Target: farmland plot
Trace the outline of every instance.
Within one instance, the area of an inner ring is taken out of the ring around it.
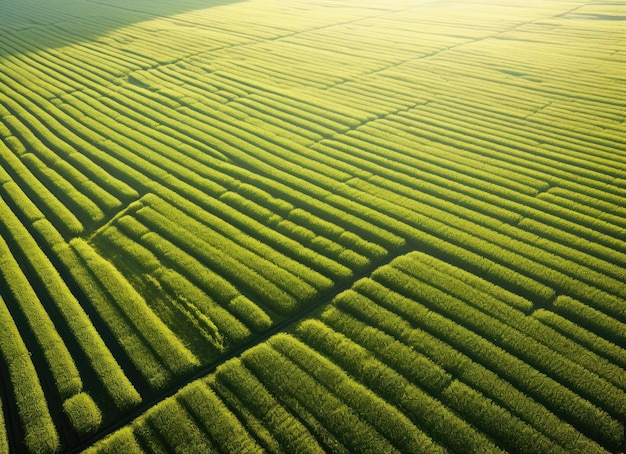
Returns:
[[[389,2],[297,1],[139,1],[31,0],[14,4],[0,3],[0,452],[172,452],[621,452],[626,446],[626,190],[624,14],[621,4],[588,1],[496,2],[394,0]]]

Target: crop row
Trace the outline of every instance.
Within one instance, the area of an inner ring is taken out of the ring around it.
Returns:
[[[505,435],[504,443],[529,443],[523,440],[524,435],[515,435],[519,430],[523,433],[539,432],[573,452],[594,451],[598,449],[596,444],[580,436],[575,429],[495,373],[469,358],[440,339],[422,330],[395,314],[377,305],[372,301],[357,293],[347,293],[336,299],[337,305],[324,311],[321,317],[325,324],[370,352],[371,357],[380,361],[437,399],[439,408],[447,406],[454,412],[461,401],[442,399],[442,393],[452,382],[452,374],[463,384],[484,396],[479,408],[489,400],[509,413],[497,416],[508,420],[506,425],[514,432]],[[462,443],[468,443],[468,439],[462,435],[463,424],[458,423],[445,427],[454,427],[454,439]],[[474,416],[469,408],[461,412],[470,424]],[[487,423],[482,429],[488,433],[491,429]],[[421,364],[418,370],[411,364]],[[553,444],[549,449],[557,449]]]
[[[121,408],[127,407],[129,401],[134,402],[138,401],[138,396],[87,315],[50,260],[39,247],[36,241],[4,202],[0,202],[0,212],[2,212],[3,223],[12,244],[16,246],[12,254],[27,267],[31,282],[39,291],[38,298],[45,303],[46,314],[58,314],[71,334],[71,343],[76,342],[87,358],[90,366],[109,394]],[[33,227],[41,238],[45,238],[51,247],[60,247],[64,244],[62,238],[47,220],[39,219],[34,222]],[[60,365],[59,368],[65,368],[67,373],[73,370],[71,365]],[[119,396],[120,390],[128,389],[126,396]],[[63,354],[58,354],[58,359],[64,358]]]
[[[7,243],[3,238],[0,244],[2,252],[2,264],[1,273],[4,285],[6,298],[11,298],[15,307],[19,310],[20,318],[25,321],[26,325],[23,329],[28,330],[33,335],[45,363],[49,369],[57,389],[62,399],[66,399],[76,394],[82,390],[82,382],[75,364],[72,358],[49,315],[35,291],[31,286],[23,271],[20,267]]]
[[[411,253],[376,271],[371,279],[360,280],[353,289],[341,294],[315,319],[308,319],[296,325],[291,334],[279,334],[219,367],[216,372],[187,386],[172,397],[152,408],[127,427],[95,445],[91,452],[110,452],[124,445],[137,450],[163,451],[183,446],[203,446],[209,451],[220,449],[230,453],[242,448],[307,452],[353,452],[371,449],[389,452],[432,452],[451,450],[500,452],[522,449],[526,452],[605,452],[618,447],[624,430],[618,420],[623,418],[623,391],[613,387],[584,367],[593,366],[608,379],[620,381],[616,364],[602,367],[589,349],[564,337],[511,306],[528,305],[520,297],[471,274],[421,253]],[[605,390],[590,397],[605,410],[585,399],[587,380],[593,380]],[[419,295],[424,286],[423,275],[448,293]],[[512,325],[499,327],[495,318],[479,325],[486,309]],[[567,383],[577,383],[572,390],[554,380],[555,374]],[[217,424],[216,416],[206,412],[214,408],[225,425]],[[515,339],[523,332],[537,340]],[[489,336],[490,326],[500,334]],[[483,301],[480,311],[471,307]],[[229,431],[228,442],[224,442],[224,431]],[[418,267],[427,267],[431,272],[423,273]],[[404,274],[400,269],[417,273]]]
[[[4,175],[10,173],[9,178],[15,181],[24,191],[27,196],[21,204],[32,206],[25,200],[29,200],[35,203],[37,208],[49,219],[57,224],[59,229],[65,233],[70,235],[74,235],[83,231],[83,226],[77,218],[59,200],[47,187],[42,184],[24,164],[7,147],[4,142],[0,141],[0,157]]]
[[[29,149],[33,154],[27,153],[22,154],[21,157],[33,171],[38,173],[40,179],[52,186],[55,193],[63,193],[62,188],[67,194],[63,200],[69,205],[76,204],[73,208],[88,222],[95,223],[101,220],[104,215],[103,211],[110,212],[118,208],[121,202],[100,188],[62,159],[49,150],[62,150],[61,144],[66,145],[55,136],[47,135],[47,146],[34,135],[37,134],[48,134],[47,130],[40,128],[41,124],[35,121],[25,121],[24,117],[33,117],[30,113],[23,109],[13,105],[12,111],[15,115],[19,115],[19,121],[12,121],[15,117],[6,117],[5,121],[13,128],[19,140],[28,145]],[[66,154],[73,153],[73,150],[65,149]],[[75,182],[75,187],[70,184],[70,180]],[[97,202],[102,206],[102,210],[96,203]],[[12,102],[6,104],[11,106]],[[60,173],[64,172],[65,176]]]
[[[176,285],[176,294],[197,305],[206,299],[210,307],[202,311],[216,323],[223,338],[229,342],[239,341],[242,336],[237,334],[242,328],[232,328],[240,320],[257,333],[267,328],[272,322],[259,306],[264,307],[269,300],[270,308],[277,309],[276,304],[285,304],[286,297],[305,303],[316,291],[327,289],[330,282],[297,263],[290,267],[290,274],[276,265],[289,262],[269,249],[259,248],[257,252],[264,253],[268,259],[277,260],[275,264],[243,249],[222,236],[218,236],[205,224],[201,224],[156,197],[148,195],[141,201],[147,205],[133,213],[133,217],[124,215],[114,223],[124,235],[111,226],[102,232],[102,240],[124,251],[126,257],[134,257],[136,262],[134,268],[160,281],[164,290],[169,291]],[[256,305],[239,292],[247,290],[255,295]],[[172,272],[180,273],[177,281],[164,281]],[[230,322],[219,315],[225,309],[232,313]],[[187,330],[177,324],[172,328],[183,331]],[[168,219],[178,219],[176,224]],[[187,278],[190,282],[182,287]]]
[[[13,151],[20,156],[28,168],[53,190],[54,194],[65,194],[62,198],[63,203],[75,212],[76,216],[89,225],[100,222],[105,214],[118,210],[122,202],[92,182],[99,181],[108,189],[118,194],[122,200],[136,197],[136,193],[126,185],[111,177],[83,156],[76,153],[73,145],[90,148],[78,139],[68,143],[58,138],[51,130],[64,135],[68,134],[48,113],[33,105],[22,96],[15,94],[27,107],[28,111],[10,99],[7,103],[15,114],[19,114],[20,118],[9,116],[3,117],[19,137],[12,136],[16,145],[13,146]],[[32,153],[25,153],[24,142]],[[38,113],[37,120],[30,112]],[[55,150],[60,156],[55,154],[49,150]],[[45,139],[45,145],[39,138]],[[40,123],[40,118],[46,123]],[[28,118],[28,122],[23,121]]]
[[[601,402],[605,396],[591,397],[605,407],[606,411],[599,408],[562,385],[552,377],[553,372],[548,368],[544,374],[513,354],[507,351],[507,332],[515,333],[509,328],[500,329],[497,337],[493,338],[493,343],[475,333],[473,329],[488,336],[488,327],[481,323],[480,313],[471,311],[466,307],[464,312],[468,318],[467,328],[441,314],[428,309],[443,310],[433,305],[438,302],[433,295],[424,300],[419,295],[420,289],[425,290],[424,285],[398,272],[393,272],[393,281],[388,284],[401,292],[412,296],[408,298],[399,294],[391,294],[387,286],[368,281],[355,288],[367,296],[425,330],[429,331],[478,362],[502,376],[528,395],[534,398],[582,432],[610,446],[617,446],[623,430],[620,424],[606,412],[619,415],[624,411],[610,402]],[[577,387],[583,395],[587,394],[586,384],[578,381],[575,375],[569,376],[566,369],[556,376],[560,378],[566,377],[568,381]],[[385,276],[390,270],[383,270],[380,277],[384,282],[388,282]],[[624,392],[609,386],[616,397]],[[421,302],[429,306],[424,306],[412,298],[413,294]],[[408,282],[412,282],[413,288],[407,288]],[[518,344],[517,348],[525,348],[525,344]],[[564,361],[553,365],[557,369]],[[447,299],[441,299],[442,305]],[[534,354],[528,351],[525,355]]]
[[[4,299],[0,294],[0,323],[3,334],[0,338],[0,350],[2,354],[3,364],[7,371],[6,375],[10,380],[13,397],[24,433],[24,443],[26,448],[34,452],[51,453],[58,450],[60,442],[54,423],[51,417],[43,390],[26,345],[23,340]],[[1,431],[6,433],[4,422],[2,420]],[[8,453],[8,442],[2,451]],[[3,437],[5,444],[7,438]]]
[[[366,248],[370,249],[370,252],[373,246],[372,244],[372,246],[368,246],[364,245],[364,247],[368,247]],[[344,235],[345,237],[346,238],[342,238],[342,240],[347,239],[348,235]],[[380,253],[376,251],[375,253],[378,254]],[[313,242],[313,245],[315,245],[315,242]],[[166,177],[162,177],[160,178],[164,178]],[[347,255],[346,258],[347,260]],[[136,158],[135,159],[136,161]],[[154,159],[154,158],[153,157],[153,159]],[[164,163],[164,165],[165,165],[165,164]],[[180,189],[179,188],[179,190],[180,190]],[[232,200],[232,199],[231,198],[231,200]],[[279,228],[279,230],[280,230],[280,229]],[[340,258],[341,260],[341,257]],[[355,258],[356,258],[356,257],[355,256]],[[357,263],[358,263],[358,262],[357,261]]]
[[[449,364],[455,370],[463,370],[461,378],[471,386],[507,408],[536,429],[542,431],[568,449],[586,452],[585,444],[593,446],[579,438],[578,430],[605,444],[615,447],[619,442],[622,429],[618,422],[599,409],[550,378],[477,336],[442,317],[431,315],[416,325],[414,318],[403,320],[407,313],[398,316],[382,307],[382,301],[377,299],[377,304],[367,298],[356,295],[348,295],[341,300],[340,307],[362,320],[376,320],[384,331],[405,341],[410,346],[426,353],[441,364]],[[401,304],[416,310],[420,307],[392,294],[392,301],[383,302],[399,313],[394,304]],[[464,370],[468,356],[479,365]],[[533,400],[553,413],[537,412],[538,407]],[[371,294],[376,288],[368,288],[368,296],[379,298]],[[450,356],[444,362],[443,355],[446,350]],[[382,287],[377,293],[390,292]],[[418,327],[418,333],[411,332]],[[421,346],[415,342],[425,342]],[[579,442],[581,447],[574,449]],[[568,425],[573,425],[577,430]]]
[[[92,431],[117,410],[117,415],[268,329],[399,251],[423,249],[391,264],[340,297],[320,316],[252,350],[160,405],[102,445],[105,450],[181,449],[330,451],[505,450],[592,452],[618,448],[625,413],[623,371],[626,236],[621,147],[618,86],[601,71],[588,71],[575,86],[568,63],[589,51],[578,45],[550,61],[537,55],[546,43],[531,43],[532,56],[501,55],[505,37],[541,26],[538,9],[514,8],[517,14],[501,21],[489,14],[482,26],[468,25],[467,17],[430,5],[337,7],[306,16],[288,8],[261,15],[265,6],[251,2],[242,18],[230,6],[151,20],[129,11],[142,22],[100,33],[110,22],[50,15],[56,24],[3,33],[0,108],[0,232],[4,240],[1,295],[19,335],[34,346],[31,381],[40,380],[55,422],[69,421],[79,436]],[[558,22],[556,5],[543,5],[541,10]],[[574,103],[564,104],[567,86],[574,84]],[[84,41],[77,30],[100,38]]]
[[[536,241],[536,238],[523,232],[505,225],[500,225],[489,218],[483,217],[472,211],[457,207],[456,212],[464,216],[493,228],[503,231],[509,237],[513,236],[524,240],[530,243]],[[397,184],[390,182],[388,183],[377,177],[376,182],[379,185],[383,184],[397,192],[403,193],[411,196],[412,199],[416,198],[426,200],[431,206],[436,204],[441,207],[441,202],[436,203],[436,199],[427,195],[416,192]],[[612,275],[621,280],[621,270],[616,267],[611,265],[610,262],[620,261],[620,253],[614,251],[610,252],[606,249],[604,249],[606,255],[609,262],[596,261],[594,265],[604,272]],[[577,254],[560,245],[541,240],[542,246],[560,254],[568,255],[582,263],[589,262],[584,260],[583,254]],[[401,179],[402,183],[411,184],[409,178]],[[477,206],[477,201],[472,201],[473,206]],[[541,253],[545,258],[549,257],[546,253]],[[367,165],[363,159],[360,164]],[[396,173],[395,178],[397,179],[401,177]],[[429,208],[429,212],[433,212],[434,208]],[[559,232],[553,235],[558,238]],[[408,167],[401,170],[408,171]],[[549,228],[544,228],[548,232],[549,234]],[[584,244],[581,240],[577,242]],[[615,243],[616,239],[610,242]],[[452,197],[449,194],[447,198]],[[452,211],[454,208],[448,208]]]
[[[495,137],[493,132],[487,132],[485,137],[474,137],[478,134],[466,128],[478,118],[478,125],[486,122],[484,111],[488,111],[489,119],[493,118],[493,124],[504,126],[507,130],[511,127],[525,127],[527,121],[513,117],[511,112],[494,103],[485,105],[483,101],[477,101],[475,95],[479,92],[478,88],[467,88],[467,91],[455,93],[454,100],[444,98],[428,106],[418,106],[418,111],[438,112],[423,119],[419,118],[410,123],[414,128],[416,138],[425,138],[430,141],[454,146],[461,153],[471,152],[476,159],[484,160],[488,158],[496,162],[501,161],[500,166],[509,166],[514,163],[521,174],[532,176],[544,174],[550,177],[552,181],[581,190],[602,199],[608,198],[619,206],[617,190],[602,173],[586,171],[578,166],[562,164],[555,166],[554,153],[542,152],[537,145],[535,134],[539,132],[561,137],[565,134],[562,128],[538,125],[526,126],[530,131],[528,139],[520,141],[502,141]],[[410,85],[417,85],[439,94],[449,94],[448,86],[439,86],[430,74],[421,76],[411,74]],[[443,118],[447,121],[449,117],[460,132],[450,131],[441,127]],[[466,114],[458,119],[460,111]],[[615,143],[607,142],[614,147]],[[566,148],[571,144],[565,143]]]
[[[411,257],[404,261],[400,259],[392,264],[398,273],[400,282],[407,274],[413,282],[420,282],[411,288],[410,297],[431,304],[433,308],[460,325],[465,326],[530,364],[611,413],[616,417],[626,412],[626,407],[616,403],[624,400],[624,391],[619,389],[621,385],[620,368],[608,366],[601,367],[596,358],[582,359],[583,365],[578,364],[580,351],[575,350],[576,346],[565,339],[557,337],[551,330],[541,329],[540,325],[528,321],[522,313],[509,311],[507,306],[498,304],[497,298],[491,299],[474,290],[471,286],[463,288],[456,280],[449,278],[448,270],[439,272],[433,270],[430,266],[421,264],[417,257]],[[388,275],[375,274],[374,278],[386,282],[394,282],[393,272]]]
[[[112,226],[103,235],[104,245],[113,245],[123,252],[128,260],[132,260],[133,270],[149,277],[149,281],[156,286],[157,293],[155,299],[169,295],[175,303],[168,306],[170,312],[174,308],[182,312],[175,323],[168,323],[180,336],[196,328],[210,336],[210,343],[220,352],[229,344],[239,342],[248,337],[251,330],[258,331],[268,327],[272,322],[267,314],[243,295],[229,282],[194,258],[186,254],[170,242],[131,218],[127,217],[120,219],[120,230]],[[142,232],[135,242],[131,238],[138,232]],[[202,345],[191,345],[202,351]],[[162,261],[154,254],[162,254]]]
[[[523,342],[532,345],[534,352],[542,352],[541,356],[547,357],[555,353],[546,351],[544,347],[533,343],[537,341],[566,358],[579,364],[618,387],[624,388],[621,378],[621,368],[606,362],[600,357],[580,347],[577,343],[538,323],[525,315],[525,310],[530,306],[530,302],[489,283],[479,277],[446,263],[442,262],[422,253],[414,252],[407,256],[407,260],[396,260],[393,266],[436,289],[446,292],[446,294],[463,302],[498,320],[518,332],[533,339]],[[577,370],[577,365],[569,364],[568,368],[571,372]],[[556,356],[550,360],[551,365],[555,365],[559,362]],[[578,370],[576,375],[585,376],[587,371]],[[602,332],[606,337],[610,337],[609,329]],[[595,379],[588,376],[586,380],[592,381]],[[559,301],[564,297],[560,296],[557,300]],[[532,362],[529,357],[526,362]]]
[[[576,216],[557,206],[551,205],[525,194],[502,187],[489,186],[450,170],[446,170],[446,166],[438,155],[416,153],[408,137],[404,138],[397,132],[391,135],[392,128],[387,127],[384,142],[375,138],[383,133],[378,129],[370,129],[368,133],[352,133],[342,138],[342,142],[347,142],[349,146],[332,144],[323,148],[325,152],[334,148],[344,152],[350,149],[350,154],[365,155],[386,167],[418,176],[422,180],[445,185],[467,196],[472,196],[481,201],[523,216],[536,219],[598,242],[620,249],[620,244],[614,236],[620,237],[622,229],[607,223],[586,217]],[[394,128],[402,130],[402,126],[394,122]],[[353,158],[349,155],[343,159],[349,160]],[[453,175],[456,180],[449,181]],[[440,181],[443,177],[447,181]],[[417,161],[420,165],[416,166]]]
[[[515,141],[512,136],[502,139],[492,136],[486,125],[482,127],[472,124],[470,132],[466,117],[464,121],[431,113],[428,106],[418,106],[414,111],[402,112],[399,115],[410,128],[418,128],[422,136],[431,137],[435,133],[443,142],[480,154],[493,155],[494,151],[505,152],[498,155],[502,165],[509,163],[518,163],[530,154],[543,154],[536,151],[538,147],[535,143],[526,144],[522,141]],[[559,169],[569,170],[570,174],[579,177],[581,181],[582,192],[589,192],[601,198],[616,201],[618,197],[622,196],[623,192],[612,186],[612,179],[619,174],[620,162],[608,161],[602,166],[597,164],[590,169],[586,169],[581,165],[582,157],[570,163],[550,149],[545,153],[543,173],[551,173],[548,166],[556,161],[560,163]],[[451,125],[444,130],[440,127],[443,118],[449,119]],[[558,144],[563,148],[573,146],[570,144]],[[537,173],[534,178],[541,177],[541,173]],[[585,189],[584,186],[589,186],[593,189]],[[608,170],[618,166],[616,170]],[[464,139],[465,145],[461,146]],[[480,150],[488,150],[481,153]],[[587,168],[592,165],[586,164]]]
[[[531,315],[543,324],[548,326],[560,333],[567,338],[572,340],[601,357],[599,363],[611,362],[624,369],[626,368],[626,358],[624,348],[618,345],[625,345],[618,342],[612,342],[604,337],[606,337],[612,338],[607,332],[603,332],[604,338],[595,334],[584,327],[554,312],[543,309],[539,309]],[[578,312],[582,312],[584,306],[578,305]],[[564,299],[566,302],[575,303],[573,300]],[[615,328],[620,327],[617,324]]]
[[[556,128],[547,127],[542,131],[553,149],[546,150],[539,148],[535,136],[537,129],[510,120],[507,122],[495,116],[489,121],[468,107],[455,112],[448,104],[435,104],[419,107],[422,112],[428,112],[428,118],[426,122],[431,124],[445,116],[456,130],[463,131],[469,119],[477,127],[472,136],[489,138],[492,142],[502,145],[508,145],[508,153],[514,161],[514,156],[521,156],[522,152],[529,154],[533,152],[538,153],[537,161],[544,162],[559,159],[601,174],[617,174],[619,167],[625,164],[615,152],[615,143],[611,143],[611,147],[595,144],[598,150],[592,155],[584,148],[585,141],[575,132],[571,132],[571,137],[557,134]],[[494,124],[510,126],[518,135],[508,131],[495,131],[489,127],[493,128]],[[570,159],[555,152],[554,148],[558,148],[560,153],[568,153],[572,155]],[[612,170],[611,166],[618,166]],[[515,136],[518,140],[513,140]]]
[[[78,240],[72,245],[65,245],[58,247],[55,251],[61,262],[67,267],[72,278],[93,307],[99,318],[103,320],[127,356],[139,371],[144,380],[153,388],[158,388],[162,387],[171,380],[171,373],[163,367],[159,359],[151,348],[117,305],[108,291],[74,248],[84,248],[86,253],[90,245],[83,244]],[[123,408],[137,403],[138,399],[134,398],[127,387],[122,387],[114,396],[116,405]],[[95,251],[91,251],[95,261],[97,260]]]
[[[465,236],[458,244],[463,246],[497,262],[506,264],[508,268],[517,270],[545,284],[584,299],[591,304],[620,319],[624,316],[620,307],[624,297],[624,289],[621,283],[621,269],[601,261],[596,262],[605,273],[595,272],[581,263],[585,263],[583,254],[570,253],[566,248],[556,248],[562,255],[553,254],[532,245],[533,236],[516,234],[515,230],[505,225],[500,225],[497,229],[504,233],[497,233],[492,230],[469,222],[465,222],[453,215],[432,208],[428,211],[432,221],[427,218],[412,220],[410,211],[403,206],[412,207],[416,204],[409,204],[388,190],[383,198],[389,201],[388,209],[391,216],[395,213],[407,212],[401,216],[408,223],[414,222],[421,228],[432,234],[439,233],[440,238],[453,242],[464,234],[455,230],[464,232]],[[566,259],[571,255],[578,263]],[[517,240],[520,236],[529,243]],[[615,274],[615,278],[608,276],[609,273]],[[488,247],[484,242],[491,243]],[[394,201],[399,205],[393,206]],[[519,257],[513,260],[513,256]]]
[[[112,264],[101,257],[97,252],[81,239],[75,239],[70,242],[73,251],[77,254],[82,265],[76,272],[92,275],[98,286],[91,289],[94,307],[112,330],[135,364],[149,381],[152,387],[157,388],[165,385],[169,380],[170,375],[177,376],[187,373],[198,364],[198,360],[181,342],[152,310],[145,300]]]
[[[136,196],[135,191],[121,181],[109,175],[102,169],[77,152],[86,149],[94,152],[93,143],[89,143],[90,135],[84,127],[76,126],[76,134],[69,131],[55,118],[48,111],[50,104],[45,98],[37,93],[31,83],[27,81],[17,86],[12,78],[4,77],[6,84],[14,89],[6,92],[11,94],[12,99],[7,100],[7,106],[33,131],[35,146],[39,137],[48,149],[44,150],[39,145],[36,150],[47,160],[49,164],[59,168],[69,178],[76,180],[78,187],[90,195],[106,210],[111,210],[117,208],[120,200],[127,200]],[[92,180],[99,181],[102,187],[90,184],[84,180]],[[11,71],[5,69],[13,78],[17,76],[19,69]],[[75,118],[73,124],[77,125]]]
[[[66,119],[63,120],[66,121]],[[125,145],[127,145],[126,143]],[[186,173],[185,175],[187,175]],[[170,167],[171,167],[171,166],[170,165]]]
[[[383,187],[399,195],[408,196],[416,201],[424,202],[433,207],[433,211],[445,208],[450,212],[474,222],[499,231],[515,239],[519,239],[534,245],[539,244],[546,250],[575,260],[582,264],[590,265],[603,272],[621,279],[621,269],[610,262],[620,261],[620,253],[615,251],[609,252],[604,249],[596,254],[605,257],[605,260],[594,260],[587,255],[579,253],[551,241],[539,240],[533,235],[512,227],[507,223],[503,224],[494,219],[476,211],[485,211],[481,208],[486,203],[475,200],[468,200],[458,193],[457,204],[441,200],[442,196],[451,201],[455,193],[435,189],[431,186],[414,182],[407,178],[396,175],[397,182],[386,180],[381,177],[372,178],[370,182]],[[485,214],[495,214],[503,220],[510,219],[515,222],[515,215],[502,209],[496,211],[492,210]],[[518,216],[517,220],[520,224],[540,225],[539,223],[528,219],[521,219]],[[541,231],[555,230],[555,236],[559,236],[558,230],[543,226]],[[584,240],[580,239],[577,243],[585,244]],[[359,183],[363,188],[368,186],[364,183]],[[373,192],[377,191],[373,185],[368,185],[374,188]],[[422,192],[416,191],[421,186]],[[388,172],[380,172],[386,176]],[[467,208],[463,205],[472,206]]]
[[[446,64],[459,64],[470,61],[479,63],[471,68],[478,71],[474,73],[488,80],[494,80],[505,86],[509,85],[529,88],[538,95],[549,93],[551,97],[568,101],[581,100],[590,103],[602,103],[611,106],[619,106],[625,103],[619,95],[619,85],[615,83],[600,83],[605,81],[605,76],[590,74],[582,80],[578,80],[576,84],[571,83],[572,74],[567,73],[567,64],[573,60],[567,57],[557,56],[553,59],[542,59],[538,60],[530,56],[541,51],[541,47],[536,45],[524,46],[528,52],[520,59],[516,58],[518,72],[524,73],[524,77],[508,78],[504,79],[495,77],[497,72],[483,69],[490,66],[489,63],[500,62],[492,66],[506,66],[508,58],[503,56],[504,43],[495,43],[489,46],[489,50],[479,49],[474,49],[463,52],[463,55],[450,55],[450,59],[440,60]],[[579,49],[580,54],[590,53],[589,50]],[[545,71],[545,67],[553,68],[557,66],[555,71]],[[538,79],[540,77],[541,85],[532,84]],[[535,76],[534,72],[541,72],[540,76]],[[616,62],[609,64],[617,66]],[[516,42],[515,47],[520,45]]]
[[[246,248],[240,246],[233,241],[229,241],[213,229],[215,224],[201,224],[170,205],[154,197],[143,201],[150,203],[150,209],[157,210],[160,215],[177,220],[177,224],[186,231],[217,249],[217,256],[228,251],[229,256],[238,261],[246,264],[261,275],[267,275],[269,280],[304,303],[311,298],[314,292],[328,288],[330,282],[308,268],[277,254],[272,254],[271,250],[265,249],[260,245],[256,247]],[[154,224],[154,220],[149,216],[143,216],[140,209],[137,213],[138,219]],[[177,241],[184,242],[185,238],[178,235],[171,236],[171,232],[163,234],[169,235]],[[157,211],[152,211],[153,216],[157,216]],[[190,248],[189,253],[198,249]],[[159,230],[165,232],[167,228]],[[220,269],[216,265],[213,269]],[[151,230],[159,231],[155,228]]]
[[[1,399],[0,402],[0,454],[9,454],[9,444],[8,440],[6,427],[4,419],[4,412]],[[0,393],[0,399],[2,396]],[[4,331],[7,332],[9,331]]]

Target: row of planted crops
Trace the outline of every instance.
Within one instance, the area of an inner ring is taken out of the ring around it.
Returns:
[[[138,1],[125,17],[121,1],[109,0],[89,8],[79,0],[59,0],[58,8],[31,0],[21,5],[1,5],[8,13],[0,22],[0,333],[0,452],[59,452],[87,448],[97,452],[143,451],[434,452],[444,451],[617,452],[623,449],[626,414],[626,156],[624,133],[623,50],[618,7],[587,2],[495,2],[489,5],[449,2],[297,2],[287,5],[266,0],[217,5],[194,1],[156,6]]]

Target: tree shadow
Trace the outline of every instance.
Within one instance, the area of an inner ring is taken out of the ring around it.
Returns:
[[[27,52],[59,47],[97,38],[108,31],[151,19],[240,2],[246,0],[18,0],[0,0],[0,57]]]

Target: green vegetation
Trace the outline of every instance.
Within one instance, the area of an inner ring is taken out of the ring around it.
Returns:
[[[2,414],[2,407],[0,404],[0,453],[4,454],[8,454],[9,450],[9,446],[4,418]]]
[[[119,452],[439,452],[620,453],[626,448],[626,164],[623,13],[618,2],[493,0],[489,2],[412,1],[126,0],[24,0],[0,5],[0,453]]]
[[[92,433],[98,429],[102,421],[102,414],[93,401],[90,396],[85,393],[80,393],[65,401],[63,405],[63,409],[69,418],[72,425],[79,434],[84,435]]]
[[[59,447],[59,437],[51,418],[44,393],[28,351],[12,318],[12,314],[8,310],[4,301],[0,296],[0,321],[4,336],[1,336],[0,347],[2,352],[3,362],[6,366],[11,383],[14,398],[18,411],[19,419],[24,431],[24,444],[27,449],[33,452],[44,452],[48,453],[56,451]],[[3,437],[4,444],[7,438]],[[2,434],[6,434],[5,429]]]
[[[303,321],[292,329],[294,335],[280,334],[226,363],[204,380],[195,381],[175,396],[185,403],[192,389],[212,388],[217,397],[204,398],[215,408],[227,404],[249,431],[233,435],[231,442],[244,443],[253,432],[263,447],[271,450],[271,440],[291,451],[299,451],[297,443],[306,441],[307,449],[362,451],[434,452],[439,449],[469,452],[495,451],[554,452],[605,452],[599,444],[617,450],[624,428],[610,413],[621,419],[619,407],[624,400],[620,395],[605,401],[601,384],[597,389],[598,407],[579,397],[543,373],[541,366],[535,368],[519,360],[505,335],[490,342],[467,330],[463,333],[451,319],[428,310],[415,299],[409,299],[377,283],[387,273],[400,275],[399,267],[421,266],[421,254],[412,253],[397,259],[377,271],[372,279],[361,280],[350,290],[341,294],[315,319]],[[413,276],[401,289],[419,288],[419,279]],[[529,328],[538,326],[533,318],[525,317],[520,323]],[[136,432],[149,416],[150,412],[132,424]],[[592,353],[578,345],[581,360]],[[498,288],[504,300],[517,297]],[[268,440],[261,436],[263,428],[276,439]],[[101,443],[113,443],[118,435],[113,435]],[[436,267],[450,267],[443,262],[433,262]],[[555,355],[554,350],[538,350],[544,354]],[[288,437],[284,438],[284,425],[288,422]],[[297,421],[306,422],[306,427],[295,425]],[[179,418],[180,409],[169,416]],[[211,436],[212,431],[204,426],[205,434]],[[168,412],[176,411],[168,404]]]

